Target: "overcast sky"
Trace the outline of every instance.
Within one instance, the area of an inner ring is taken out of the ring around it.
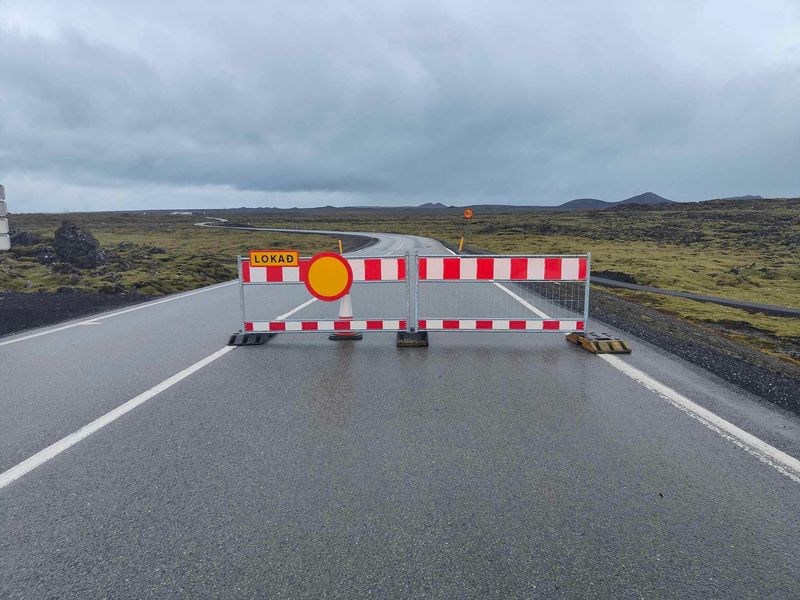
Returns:
[[[173,207],[417,204],[424,202],[554,204],[582,196],[615,201],[648,190],[679,201],[737,195],[800,196],[800,4],[799,0],[533,1],[324,1],[0,0],[0,182],[6,185],[10,209],[18,212]]]

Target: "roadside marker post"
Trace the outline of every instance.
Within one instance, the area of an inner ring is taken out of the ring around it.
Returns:
[[[6,251],[10,250],[11,246],[9,231],[9,225],[7,217],[6,219],[7,211],[7,205],[5,201],[5,189],[3,185],[0,185],[0,251]]]

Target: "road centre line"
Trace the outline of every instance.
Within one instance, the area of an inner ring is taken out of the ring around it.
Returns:
[[[312,298],[304,303],[292,309],[286,313],[275,318],[275,320],[280,321],[285,319],[306,307],[315,302],[317,298]]]
[[[616,369],[639,383],[662,398],[670,404],[688,414],[719,435],[733,443],[794,481],[800,484],[800,461],[765,442],[697,404],[681,394],[613,355],[599,354],[598,356]]]
[[[551,317],[531,304],[521,297],[503,285],[493,280],[493,284],[517,301],[525,307],[539,316],[544,319],[550,319]]]
[[[152,398],[233,350],[237,346],[226,346],[206,357],[112,410],[73,433],[65,437],[4,472],[0,474],[0,489],[18,479],[66,450],[75,444]],[[304,308],[316,300],[315,298],[296,307],[283,315],[276,317],[275,320],[282,320]]]
[[[92,324],[100,324],[95,322],[102,320],[115,317],[132,312],[206,292],[215,290],[224,287],[237,284],[238,280],[203,288],[159,300],[143,303],[130,308],[124,309],[104,315],[90,317],[81,321],[16,338],[4,341],[0,341],[0,347],[20,342],[83,325]]]

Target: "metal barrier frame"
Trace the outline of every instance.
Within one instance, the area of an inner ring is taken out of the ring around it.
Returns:
[[[583,298],[582,331],[588,331],[591,273],[591,253],[567,255],[537,254],[503,255],[421,255],[415,249],[400,256],[358,256],[348,260],[391,259],[405,258],[405,279],[375,280],[358,280],[357,284],[405,283],[406,292],[406,318],[386,319],[354,318],[352,322],[398,321],[401,326],[396,329],[392,328],[349,327],[344,331],[358,331],[381,330],[411,334],[426,331],[419,327],[420,321],[419,315],[420,281],[419,273],[420,259],[520,259],[538,259],[569,258],[586,259],[586,270],[585,279],[523,279],[519,278],[495,279],[425,279],[421,281],[445,281],[465,283],[478,283],[501,282],[513,283],[536,282],[559,282],[580,283],[584,285]],[[302,278],[295,281],[286,281],[244,282],[242,262],[250,260],[246,257],[237,256],[238,280],[242,328],[240,333],[266,333],[247,330],[245,286],[275,285],[304,285]],[[503,332],[546,333],[562,331],[527,329],[504,329]],[[279,333],[300,333],[309,331],[302,329],[285,329]],[[471,329],[468,331],[501,331],[493,329]],[[319,329],[318,332],[341,331],[337,329]],[[297,323],[299,320],[285,320],[284,323]],[[307,261],[312,257],[301,257],[301,261]],[[273,318],[257,322],[274,322]],[[547,321],[544,319],[528,319],[532,321]],[[448,331],[451,329],[437,329],[437,331]],[[572,320],[559,318],[554,320]]]
[[[392,332],[403,331],[409,331],[409,322],[407,316],[410,312],[412,294],[409,273],[410,266],[409,253],[401,256],[363,256],[353,257],[352,260],[382,260],[403,258],[405,262],[405,275],[404,279],[378,280],[369,279],[353,281],[358,284],[404,283],[406,288],[406,316],[394,318],[353,318],[354,323],[363,322],[398,321],[403,327],[391,328],[349,327],[345,329],[320,329],[315,331],[325,333],[343,331],[372,331],[379,330]],[[239,289],[242,333],[267,333],[265,332],[254,332],[246,328],[246,323],[255,321],[247,321],[246,312],[245,286],[283,286],[304,285],[302,278],[297,281],[286,281],[244,282],[242,265],[245,261],[249,261],[249,257],[237,256],[238,285]],[[280,330],[280,333],[306,333],[312,330],[294,329]],[[292,319],[285,319],[283,323],[293,323],[302,322],[302,320]],[[304,256],[300,258],[301,263],[314,257]],[[274,322],[274,319],[264,319],[265,322]]]
[[[412,261],[415,266],[415,280],[414,307],[413,322],[410,318],[413,316],[409,313],[409,322],[419,324],[419,289],[420,281],[445,281],[465,283],[486,283],[490,282],[507,283],[542,282],[567,283],[580,283],[584,285],[583,296],[582,331],[588,331],[591,274],[591,253],[581,254],[509,254],[505,255],[493,254],[447,255],[443,254],[433,255],[419,255],[416,251],[412,251]],[[431,259],[511,259],[520,258],[529,259],[533,258],[538,259],[586,259],[586,274],[585,279],[550,279],[546,280],[513,278],[503,279],[447,279],[421,280],[418,276],[419,262],[420,258]],[[502,332],[518,332],[525,333],[550,332],[549,330],[509,329]],[[472,329],[467,331],[482,332],[499,331],[491,329]],[[435,331],[458,331],[458,329],[438,329]],[[533,321],[546,319],[528,319]],[[488,320],[492,317],[482,317]],[[570,320],[558,318],[557,320]]]

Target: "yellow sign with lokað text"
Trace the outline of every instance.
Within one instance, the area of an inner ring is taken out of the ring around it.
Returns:
[[[287,267],[299,267],[299,251],[265,250],[253,250],[249,252],[250,267],[257,267],[280,266]]]

